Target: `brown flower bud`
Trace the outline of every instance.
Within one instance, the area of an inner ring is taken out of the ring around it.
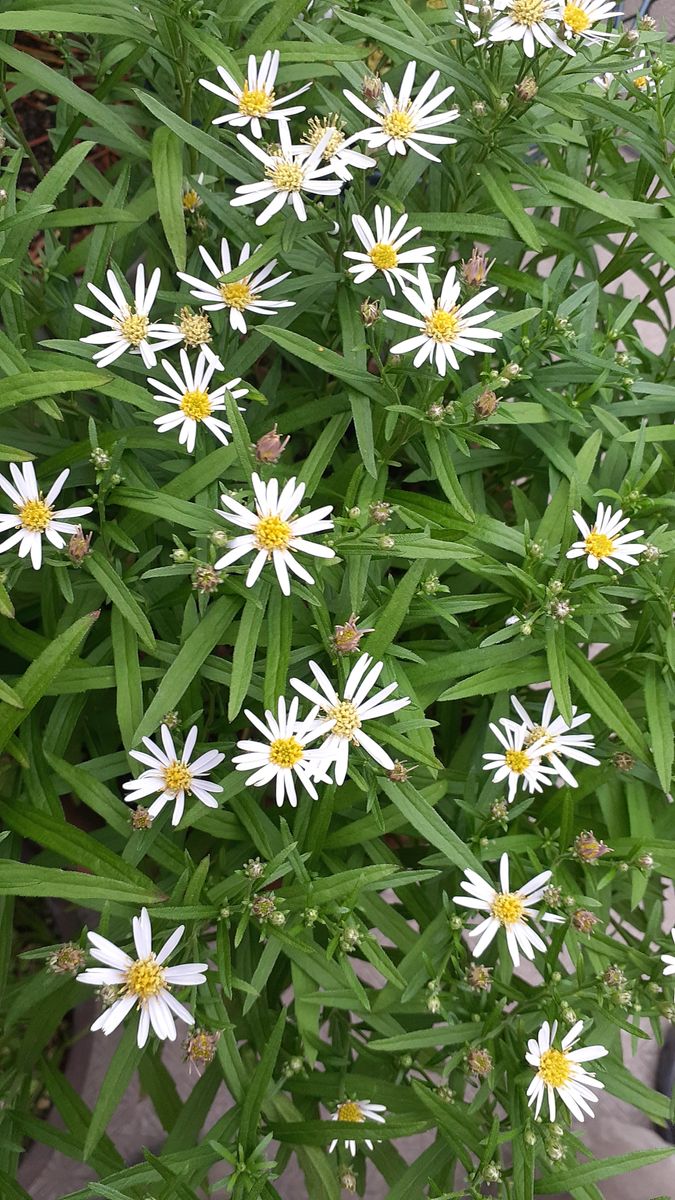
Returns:
[[[407,766],[404,761],[394,760],[394,765],[388,773],[388,777],[392,782],[399,783],[403,783],[407,782],[410,776],[411,772],[415,770],[417,766]]]
[[[496,260],[489,262],[486,255],[476,247],[474,246],[470,259],[466,262],[463,261],[461,267],[461,274],[464,281],[467,286],[473,289],[478,289],[484,285],[487,279],[489,273]]]
[[[209,564],[200,563],[196,566],[193,572],[192,579],[192,588],[203,595],[209,595],[214,593],[222,582],[222,575]]]
[[[496,410],[499,404],[499,400],[495,392],[491,390],[485,390],[474,402],[474,412],[476,419],[486,419],[492,415]]]
[[[365,76],[362,81],[361,92],[363,99],[368,102],[372,102],[378,100],[382,92],[382,81],[376,73]]]
[[[92,531],[85,535],[80,525],[78,526],[75,533],[73,533],[69,541],[67,549],[67,554],[74,566],[79,567],[84,559],[90,552],[90,545],[92,537]]]
[[[488,1076],[492,1070],[493,1066],[493,1060],[491,1054],[485,1048],[476,1048],[470,1050],[466,1056],[466,1062],[468,1070],[473,1074],[479,1078],[484,1078]]]
[[[572,924],[577,931],[586,934],[590,934],[599,922],[599,918],[594,915],[591,911],[584,909],[577,909],[572,915]]]
[[[195,1029],[185,1040],[183,1044],[184,1056],[184,1061],[188,1062],[198,1068],[209,1064],[213,1061],[220,1036],[219,1032],[212,1033],[201,1029]]]
[[[278,433],[276,423],[275,426],[258,440],[255,446],[255,456],[257,461],[274,464],[278,461],[289,442],[290,437],[286,436],[283,440]]]
[[[604,855],[613,851],[603,842],[597,839],[592,831],[581,831],[575,839],[573,848],[576,855],[581,861],[588,862],[594,862]]]
[[[49,969],[55,974],[74,974],[85,965],[85,953],[80,947],[73,943],[66,943],[57,948],[48,958]]]
[[[373,522],[379,525],[385,525],[390,521],[393,511],[393,506],[389,503],[383,500],[379,500],[370,505],[368,510],[370,518]]]
[[[625,772],[632,770],[635,765],[636,760],[631,754],[626,751],[620,751],[615,753],[612,760],[615,767],[619,770]]]
[[[621,967],[615,964],[611,964],[605,970],[602,975],[602,982],[607,988],[614,989],[620,989],[625,988],[626,982],[626,977]]]
[[[359,619],[353,612],[344,625],[336,625],[331,644],[338,655],[347,655],[355,652],[358,648],[363,635],[373,632],[373,628],[359,629],[357,624]]]
[[[465,977],[468,985],[472,990],[488,992],[490,990],[492,981],[491,976],[492,972],[492,968],[478,963],[471,963],[467,968]]]
[[[517,98],[524,103],[530,103],[536,96],[538,92],[538,86],[534,77],[530,75],[525,77],[516,85],[515,90]]]
[[[359,310],[362,322],[364,326],[369,327],[376,323],[379,319],[380,315],[380,304],[378,300],[373,300],[367,298],[360,305]]]
[[[130,819],[131,826],[134,831],[145,831],[151,828],[153,819],[150,815],[149,809],[140,806],[131,812]]]

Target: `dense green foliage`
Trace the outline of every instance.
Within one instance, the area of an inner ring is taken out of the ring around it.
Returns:
[[[296,1153],[312,1200],[336,1200],[349,1155],[325,1153],[335,1129],[325,1118],[346,1097],[386,1105],[385,1125],[343,1125],[385,1177],[388,1198],[477,1196],[498,1163],[508,1200],[569,1191],[579,1200],[600,1200],[598,1181],[656,1156],[583,1164],[581,1140],[527,1110],[525,1046],[544,1020],[583,1021],[610,1054],[596,1068],[607,1090],[663,1123],[670,1101],[635,1081],[622,1061],[620,1030],[659,1035],[662,1016],[674,1017],[671,981],[663,978],[663,877],[675,878],[672,806],[672,534],[673,372],[668,291],[675,260],[671,165],[673,53],[659,33],[525,59],[518,45],[478,46],[449,7],[394,0],[349,0],[343,7],[293,0],[194,0],[65,0],[46,9],[20,2],[0,14],[6,147],[2,153],[0,395],[2,465],[32,460],[44,490],[69,467],[65,504],[91,504],[89,553],[48,549],[39,573],[12,550],[2,556],[0,727],[0,975],[7,1042],[0,1061],[0,1193],[26,1200],[16,1181],[21,1147],[29,1137],[89,1160],[101,1181],[70,1198],[202,1200],[212,1166],[235,1172],[234,1197],[278,1197],[274,1181]],[[230,206],[235,186],[262,177],[231,129],[210,124],[224,106],[197,82],[223,64],[234,75],[269,47],[280,48],[279,94],[313,81],[294,131],[312,114],[340,113],[353,133],[364,121],[342,96],[375,68],[397,88],[407,62],[418,62],[417,87],[437,67],[461,112],[435,162],[377,151],[379,174],[360,171],[341,197],[309,202],[305,224],[288,207],[257,231],[254,208]],[[242,376],[250,390],[240,413],[228,398],[232,443],[222,447],[201,428],[193,456],[151,423],[161,412],[138,355],[98,370],[81,338],[95,327],[75,310],[109,267],[131,280],[138,261],[163,272],[156,319],[170,322],[191,297],[176,270],[204,276],[198,245],[217,257],[221,237],[262,246],[257,263],[276,257],[290,277],[270,294],[296,302],[238,336],[216,312],[213,339],[228,378]],[[177,1103],[155,1038],[140,1052],[130,1017],[93,1113],[79,1102],[61,1048],[65,1017],[91,994],[49,962],[60,934],[44,916],[45,897],[126,948],[131,918],[146,904],[160,937],[185,923],[184,958],[211,961],[206,984],[184,995],[201,1029],[220,1034],[215,1055],[184,1105]],[[349,779],[282,808],[231,766],[236,741],[251,734],[244,707],[262,715],[314,661],[342,681],[355,659],[336,654],[332,638],[353,612],[367,630],[361,645],[413,704],[372,726],[373,736],[409,768],[392,779],[361,751],[351,751]],[[350,216],[370,217],[377,201],[409,215],[436,250],[431,280],[482,244],[494,260],[496,352],[464,358],[445,378],[388,350],[404,333],[385,315],[366,325],[359,308],[367,297],[409,312],[381,283],[353,284],[343,251],[359,249]],[[195,566],[215,563],[231,530],[214,512],[225,490],[250,503],[250,473],[307,484],[304,507],[334,506],[333,561],[310,560],[315,586],[296,581],[284,598],[270,566],[249,591],[240,564],[225,571],[215,593],[195,589]],[[514,972],[501,933],[485,956],[494,969],[488,991],[468,984],[467,912],[452,904],[467,866],[494,880],[505,850],[517,885],[550,868],[564,922],[550,927],[534,973]],[[509,715],[513,691],[536,718],[543,696],[528,689],[550,679],[561,714],[587,709],[601,765],[572,764],[578,784],[518,794],[512,806],[482,768],[482,753],[499,750],[488,724]],[[175,829],[168,806],[149,829],[132,829],[121,787],[132,775],[131,751],[171,713],[178,739],[197,723],[200,747],[223,751],[218,810],[191,800]],[[621,507],[652,548],[622,575],[565,558],[577,535],[572,510],[592,519],[599,501]],[[126,1168],[105,1129],[136,1069],[167,1132],[166,1150]],[[50,154],[34,156],[19,127],[29,93],[42,96]],[[251,447],[274,426],[291,440],[276,464],[257,463]],[[613,851],[589,863],[572,850],[577,836],[592,829]],[[399,1154],[400,1139],[431,1129],[436,1138],[411,1166]],[[34,1119],[36,1087],[50,1096],[66,1132]],[[238,1103],[202,1129],[222,1081]],[[468,1052],[489,1050],[493,1067],[478,1081],[467,1070]],[[279,922],[253,900],[271,886]],[[644,50],[651,86],[631,82]],[[599,918],[591,932],[579,932],[578,909]],[[365,1158],[358,1150],[354,1188],[362,1189]],[[607,91],[593,81],[604,71],[617,75]]]

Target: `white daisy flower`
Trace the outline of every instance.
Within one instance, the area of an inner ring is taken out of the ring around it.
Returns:
[[[329,165],[337,177],[344,181],[350,181],[353,177],[350,167],[365,170],[376,167],[377,163],[375,159],[353,148],[355,143],[361,139],[361,132],[348,136],[344,132],[344,122],[338,114],[331,113],[325,118],[313,116],[309,118],[308,127],[301,139],[301,145],[294,147],[297,153],[308,155],[329,135],[322,157],[323,162]]]
[[[297,794],[294,775],[313,799],[319,798],[313,781],[331,782],[325,771],[332,764],[324,749],[308,749],[307,744],[321,735],[317,729],[316,708],[303,720],[298,719],[299,702],[297,697],[292,700],[287,710],[285,698],[279,697],[276,718],[270,710],[265,712],[266,724],[250,711],[244,710],[248,719],[262,735],[266,741],[242,740],[236,746],[244,752],[232,759],[237,771],[251,771],[246,785],[261,787],[276,780],[276,804],[281,807],[287,798],[293,808],[297,805]]]
[[[546,952],[546,944],[528,922],[534,918],[551,923],[562,923],[563,917],[550,913],[539,914],[534,906],[542,899],[546,886],[552,875],[551,870],[543,871],[516,891],[511,891],[509,881],[509,858],[505,852],[500,859],[500,890],[495,889],[491,883],[470,868],[466,870],[460,886],[469,895],[453,897],[454,903],[487,914],[478,926],[468,931],[468,937],[479,939],[471,951],[475,958],[479,958],[492,942],[501,928],[505,930],[508,951],[515,967],[520,965],[520,951],[529,960],[534,960],[534,949]]]
[[[347,268],[357,284],[362,284],[378,273],[382,273],[393,296],[395,289],[395,283],[416,282],[416,275],[405,267],[431,263],[436,248],[432,246],[422,246],[414,249],[402,250],[404,246],[421,232],[421,227],[417,226],[403,232],[410,217],[405,213],[394,222],[391,207],[376,205],[374,210],[375,232],[361,215],[352,215],[352,224],[366,252],[346,251],[344,257],[355,260],[356,265]]]
[[[127,803],[138,803],[154,793],[160,793],[149,809],[150,817],[154,819],[167,803],[173,803],[172,825],[177,826],[183,814],[186,796],[193,795],[207,807],[218,808],[218,803],[213,794],[222,792],[222,786],[207,779],[211,771],[223,761],[225,755],[215,750],[207,751],[191,762],[191,757],[197,738],[197,726],[193,726],[187,735],[182,753],[178,754],[169,728],[162,724],[160,731],[163,749],[148,737],[142,739],[148,753],[131,749],[130,756],[148,768],[136,779],[123,783],[123,789],[129,793],[124,798]]]
[[[557,770],[559,775],[571,786],[577,786],[576,781],[561,760],[561,756],[591,765],[599,765],[599,760],[590,754],[589,750],[594,748],[593,736],[589,733],[575,733],[571,731],[590,720],[590,713],[578,713],[576,707],[572,706],[572,723],[568,726],[561,715],[552,719],[555,702],[553,691],[549,691],[544,703],[540,720],[535,722],[516,696],[511,695],[511,703],[521,719],[526,734],[523,744],[525,750],[535,742],[541,745],[541,755]]]
[[[666,964],[663,972],[664,976],[669,976],[675,974],[675,955],[667,954],[662,954],[660,960]],[[671,931],[671,937],[675,943],[675,927]]]
[[[160,1040],[176,1040],[175,1016],[190,1026],[195,1023],[193,1016],[172,994],[173,988],[199,985],[205,982],[206,963],[191,963],[170,967],[163,966],[179,943],[185,928],[182,924],[168,939],[157,954],[153,953],[151,923],[147,910],[143,908],[140,916],[132,919],[133,936],[137,958],[133,958],[98,933],[88,932],[88,938],[92,945],[91,956],[105,966],[101,968],[91,968],[76,977],[78,981],[98,988],[105,987],[119,988],[118,998],[97,1018],[91,1027],[92,1031],[102,1030],[106,1036],[111,1034],[136,1005],[140,1013],[137,1037],[138,1047],[146,1045],[151,1025]]]
[[[488,343],[503,337],[501,333],[484,324],[494,316],[494,310],[474,311],[499,289],[495,287],[486,289],[463,304],[459,304],[460,284],[456,277],[456,266],[450,266],[441,288],[439,299],[435,300],[425,266],[419,266],[415,289],[402,283],[403,293],[416,311],[416,315],[385,309],[384,315],[395,321],[412,327],[417,331],[413,337],[407,338],[391,347],[391,353],[404,353],[415,350],[414,366],[418,368],[428,360],[434,361],[439,375],[445,376],[449,363],[453,369],[459,370],[456,351],[469,355],[492,352],[494,347]]]
[[[654,91],[656,86],[653,77],[645,68],[651,65],[647,52],[643,47],[637,55],[638,63],[622,72],[622,75],[629,79],[633,86],[643,93],[648,94]],[[607,72],[603,75],[594,78],[594,82],[605,91],[607,92],[617,77],[613,72]],[[629,93],[624,87],[620,94],[625,98]]]
[[[340,1122],[359,1123],[369,1120],[384,1124],[386,1119],[382,1115],[386,1110],[386,1106],[372,1103],[368,1101],[359,1101],[347,1100],[338,1105],[337,1109],[331,1116],[331,1120]],[[328,1148],[329,1153],[333,1151],[339,1143],[343,1141],[346,1148],[353,1157],[357,1154],[357,1144],[355,1140],[336,1138],[330,1144]],[[362,1144],[369,1150],[373,1150],[373,1142],[366,1139]]]
[[[246,586],[250,588],[254,585],[267,562],[272,562],[283,594],[290,595],[289,570],[309,585],[315,580],[296,558],[298,551],[329,560],[336,555],[332,548],[305,539],[305,535],[333,529],[333,522],[328,518],[333,506],[327,506],[300,516],[296,513],[305,492],[305,484],[297,484],[295,476],[287,482],[280,494],[278,480],[272,479],[266,485],[255,472],[252,479],[255,501],[255,513],[225,493],[220,498],[228,511],[215,510],[226,520],[251,532],[232,538],[227,553],[214,564],[216,570],[227,567],[249,553],[255,553],[255,558],[246,577]]]
[[[524,54],[531,59],[535,54],[538,45],[546,49],[556,47],[571,55],[575,53],[556,33],[554,26],[561,22],[563,6],[561,0],[494,0],[492,7],[498,16],[489,28],[486,40],[493,43],[510,40],[522,42]]]
[[[556,1092],[575,1118],[583,1122],[585,1113],[593,1118],[594,1113],[590,1105],[599,1099],[591,1089],[604,1089],[604,1084],[582,1066],[583,1062],[600,1058],[608,1055],[608,1049],[598,1045],[572,1050],[583,1029],[583,1021],[577,1022],[561,1040],[559,1049],[554,1046],[559,1025],[555,1020],[551,1027],[546,1020],[542,1025],[536,1039],[529,1039],[526,1060],[537,1072],[527,1089],[528,1103],[535,1106],[535,1118],[539,1114],[545,1093],[548,1097],[549,1119],[554,1122],[556,1114]]]
[[[333,134],[329,129],[313,149],[307,153],[305,146],[300,150],[293,146],[289,127],[286,122],[280,122],[279,128],[280,146],[272,151],[265,151],[241,133],[237,138],[264,167],[264,178],[259,182],[241,185],[236,188],[236,195],[229,203],[234,206],[249,205],[264,201],[270,201],[256,219],[256,225],[260,226],[265,224],[288,203],[292,206],[297,218],[304,222],[308,218],[302,192],[318,196],[338,195],[344,186],[340,178],[327,178],[335,172],[330,164],[321,167],[324,154]]]
[[[105,331],[85,336],[80,339],[83,343],[103,346],[92,358],[100,368],[108,367],[127,351],[140,354],[146,367],[153,367],[156,362],[156,353],[149,339],[163,340],[174,327],[151,320],[150,313],[159,288],[161,273],[159,268],[155,269],[146,288],[144,267],[141,263],[136,270],[133,302],[128,301],[113,271],[108,269],[106,276],[111,295],[110,297],[92,283],[87,284],[89,289],[107,311],[101,313],[80,304],[74,304],[76,310],[97,323],[107,327]]]
[[[178,278],[191,285],[191,294],[203,307],[205,311],[229,310],[230,327],[244,334],[248,331],[244,313],[250,312],[268,317],[281,308],[294,306],[294,301],[262,299],[262,293],[282,282],[289,277],[290,271],[273,278],[269,278],[277,265],[277,259],[272,259],[263,267],[233,282],[214,285],[183,272],[178,272]],[[205,248],[199,245],[199,251],[206,266],[215,280],[232,272],[233,268],[228,240],[224,236],[221,241],[221,266],[219,267]],[[242,266],[251,256],[250,244],[246,243],[242,248],[237,266]],[[262,247],[258,244],[253,252],[257,252]]]
[[[621,508],[613,512],[612,508],[599,502],[594,524],[590,527],[580,513],[573,511],[573,518],[584,539],[575,542],[565,556],[569,559],[587,556],[587,564],[590,570],[596,570],[603,561],[619,574],[623,573],[622,563],[632,566],[638,565],[637,556],[645,551],[645,545],[633,541],[645,533],[642,529],[626,534],[620,534],[631,518],[624,518]]]
[[[241,378],[237,377],[209,392],[209,384],[215,370],[214,365],[201,352],[193,369],[186,351],[181,349],[180,356],[182,375],[166,360],[162,360],[161,365],[173,383],[173,388],[161,380],[151,378],[147,381],[159,390],[154,398],[160,403],[169,405],[175,410],[157,417],[153,422],[162,434],[180,426],[179,444],[184,445],[190,454],[194,451],[197,429],[201,422],[224,445],[228,444],[228,435],[231,431],[230,425],[213,414],[225,411],[225,394],[229,391],[235,401],[248,394],[248,387],[240,388]]]
[[[373,663],[372,657],[365,653],[360,655],[350,672],[341,696],[337,692],[327,675],[313,660],[309,664],[320,691],[298,679],[291,679],[291,686],[318,708],[323,715],[319,717],[318,732],[328,735],[323,745],[324,751],[335,763],[335,783],[341,785],[346,778],[350,745],[359,746],[379,765],[390,771],[394,765],[394,760],[374,739],[364,732],[362,726],[365,721],[387,716],[410,704],[408,697],[391,700],[386,699],[399,687],[396,682],[390,683],[368,699],[368,694],[377,682],[384,666],[382,662]]]
[[[242,87],[224,67],[218,65],[217,70],[225,85],[225,89],[205,78],[199,81],[203,87],[225,100],[235,108],[234,112],[224,114],[213,121],[214,125],[229,125],[238,129],[249,126],[253,136],[260,140],[263,132],[261,120],[283,121],[306,110],[304,105],[284,107],[291,101],[311,87],[311,82],[284,96],[276,98],[274,87],[279,66],[280,55],[278,50],[264,52],[259,68],[254,55],[248,56],[247,77]]]
[[[614,7],[613,0],[573,0],[564,4],[562,12],[562,18],[565,38],[578,37],[588,44],[598,44],[604,41],[611,41],[618,35],[614,32],[605,32],[594,29],[593,26],[601,22],[614,19],[623,15],[622,11]]]
[[[455,90],[453,86],[446,87],[431,99],[432,93],[441,74],[437,69],[430,74],[413,101],[411,95],[414,84],[417,64],[412,60],[405,69],[398,96],[394,94],[389,84],[385,82],[375,110],[371,109],[362,98],[347,89],[343,93],[353,105],[373,123],[361,132],[361,137],[366,139],[368,148],[373,150],[385,145],[390,155],[400,154],[405,155],[410,148],[427,159],[438,162],[439,158],[426,149],[425,145],[444,145],[455,144],[457,140],[446,135],[431,133],[427,131],[455,121],[459,115],[458,109],[438,113],[438,108]]]
[[[556,772],[542,763],[541,757],[545,750],[544,742],[534,741],[525,748],[529,730],[524,726],[518,726],[513,722],[504,718],[501,722],[503,729],[497,724],[490,724],[490,728],[504,748],[500,753],[483,753],[485,761],[483,769],[494,772],[492,783],[498,783],[508,778],[508,801],[513,802],[520,780],[525,790],[530,793],[541,792],[544,786],[550,784]]]
[[[18,554],[21,559],[30,555],[32,566],[35,570],[40,569],[42,562],[42,539],[43,535],[56,549],[61,549],[66,545],[62,533],[75,533],[79,526],[69,518],[81,517],[92,512],[91,506],[77,506],[57,511],[53,506],[70,473],[68,469],[61,472],[45,496],[40,491],[32,461],[19,464],[9,463],[13,484],[0,474],[0,487],[14,505],[15,514],[0,513],[0,534],[12,530],[9,537],[0,543],[0,554],[18,545]]]

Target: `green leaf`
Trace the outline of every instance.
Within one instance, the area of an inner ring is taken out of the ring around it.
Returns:
[[[170,129],[161,127],[154,132],[152,144],[152,170],[156,189],[159,213],[166,238],[178,270],[184,271],[186,266],[187,248],[184,210],[182,202],[183,188],[183,174],[182,143]]]
[[[423,428],[425,444],[438,481],[445,495],[454,509],[466,520],[470,522],[475,521],[475,516],[463,493],[450,453],[446,437],[430,426],[426,424]]]
[[[89,1160],[105,1131],[109,1121],[119,1104],[140,1061],[143,1050],[137,1046],[137,1019],[127,1019],[121,1041],[117,1047],[100,1087],[97,1100],[86,1136],[83,1153],[85,1161]]]
[[[396,637],[404,621],[427,565],[423,559],[412,564],[398,583],[377,621],[373,632],[368,639],[368,653],[375,659],[380,659]]]
[[[520,193],[513,188],[508,178],[498,166],[481,163],[477,171],[492,201],[508,220],[515,231],[530,249],[538,252],[543,249],[543,243],[531,218],[526,212],[520,197]]]
[[[279,1054],[286,1021],[286,1010],[282,1009],[271,1032],[266,1040],[263,1053],[245,1092],[241,1108],[239,1139],[246,1152],[251,1153],[258,1141],[258,1123],[268,1089],[272,1081],[273,1074]]]
[[[0,709],[0,749],[4,748],[15,730],[28,715],[49,688],[60,672],[77,652],[82,642],[100,614],[95,612],[81,618],[54,639],[34,660],[20,679],[14,684],[14,691],[21,703],[22,707],[3,705]]]
[[[565,629],[563,623],[555,623],[551,621],[548,626],[546,633],[546,652],[550,679],[557,705],[565,722],[570,726],[572,721],[572,706],[567,666]]]
[[[464,870],[470,868],[481,873],[480,864],[472,852],[429,803],[410,783],[396,784],[383,777],[381,786],[391,801],[402,814],[415,832],[443,853],[450,862]]]
[[[90,907],[100,909],[111,901],[138,906],[156,903],[161,897],[148,881],[144,889],[115,879],[52,868],[46,868],[0,859],[0,895],[13,895],[39,897],[51,897],[85,903]]]
[[[669,793],[670,789],[673,764],[673,724],[671,718],[667,683],[661,670],[656,663],[650,662],[647,667],[645,678],[645,698],[652,753],[657,773],[664,792]]]
[[[152,652],[155,648],[155,640],[151,625],[136,599],[113,566],[95,548],[84,560],[86,567],[124,619],[131,625],[146,648]]]
[[[247,695],[253,671],[260,630],[265,615],[266,601],[270,591],[268,587],[263,594],[250,595],[241,613],[240,626],[233,652],[231,685],[228,703],[228,720],[232,721],[238,714]]]
[[[111,381],[112,376],[105,371],[94,368],[87,371],[53,370],[12,375],[8,378],[0,380],[0,411],[5,411],[16,407],[29,401],[73,392],[94,391],[101,388]]]
[[[645,762],[648,757],[648,749],[644,738],[640,729],[606,679],[588,659],[574,646],[567,646],[567,653],[570,678],[589,705],[593,713],[606,724],[609,730],[618,734],[629,749]]]
[[[537,1195],[546,1195],[569,1191],[599,1181],[623,1175],[631,1171],[662,1161],[675,1153],[675,1148],[669,1148],[646,1150],[588,1162],[537,1181],[536,1186]]]

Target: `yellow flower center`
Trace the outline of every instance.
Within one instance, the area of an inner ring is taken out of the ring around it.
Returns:
[[[228,307],[241,311],[245,310],[256,298],[249,285],[248,278],[242,280],[230,283],[222,284],[219,287],[219,291],[223,300]]]
[[[186,391],[183,395],[180,406],[181,410],[187,417],[199,422],[211,414],[211,407],[208,392],[198,389]]]
[[[545,15],[545,0],[515,0],[511,8],[510,15],[512,20],[516,23],[530,27],[543,19]]]
[[[556,1049],[548,1049],[541,1055],[538,1073],[539,1076],[546,1085],[558,1089],[568,1083],[572,1076],[572,1069],[570,1060],[564,1052]]]
[[[613,552],[615,544],[611,538],[604,534],[591,530],[590,534],[586,537],[584,545],[587,553],[599,559],[609,556]]]
[[[164,973],[163,968],[158,964],[154,955],[150,955],[148,958],[137,960],[127,969],[125,988],[126,993],[137,996],[141,1002],[146,1001],[150,998],[158,995],[165,988]]]
[[[396,251],[392,245],[388,243],[379,242],[369,250],[369,256],[374,266],[380,270],[385,270],[389,268],[396,267],[398,262],[398,256]]]
[[[518,774],[523,773],[531,764],[531,758],[522,750],[508,749],[505,754],[505,762],[511,771]]]
[[[354,734],[361,726],[361,721],[356,708],[350,701],[342,700],[328,712],[328,716],[334,720],[334,724],[331,733],[342,738],[352,738]]]
[[[383,130],[389,137],[399,140],[403,140],[410,136],[415,130],[415,122],[407,110],[395,108],[385,116],[383,120]]]
[[[633,82],[635,87],[639,89],[644,89],[648,87],[649,81],[649,76],[643,75],[634,78]]]
[[[572,31],[577,34],[584,32],[591,24],[591,19],[581,6],[574,3],[568,3],[563,12],[563,20]]]
[[[255,89],[250,89],[248,83],[244,83],[243,89],[239,101],[239,112],[250,117],[265,117],[272,107],[275,99],[274,90],[268,91],[263,88]]]
[[[546,746],[555,740],[543,726],[533,726],[526,736],[524,742],[525,747],[529,747],[538,741],[543,740]]]
[[[33,499],[26,502],[18,511],[23,528],[31,532],[38,532],[43,533],[47,528],[52,518],[52,510],[43,500],[37,499]]]
[[[149,318],[145,315],[135,313],[130,310],[127,315],[119,324],[120,332],[125,340],[132,346],[137,347],[147,336],[150,324]]]
[[[182,201],[183,209],[188,212],[193,212],[201,203],[201,199],[194,189],[189,189],[183,193]]]
[[[328,140],[324,149],[322,157],[323,161],[329,162],[340,148],[345,139],[342,119],[336,114],[331,113],[323,120],[314,116],[309,119],[307,131],[302,135],[302,141],[313,149],[317,147],[328,131],[332,131],[332,135]]]
[[[192,778],[190,771],[184,764],[174,760],[168,767],[164,768],[164,783],[167,791],[176,792],[189,789]]]
[[[337,1111],[337,1119],[340,1121],[356,1123],[362,1123],[365,1119],[362,1111],[358,1103],[352,1101],[348,1101],[339,1105]]]
[[[304,177],[302,168],[299,164],[279,158],[277,165],[266,167],[266,175],[274,185],[277,190],[291,192],[300,192]]]
[[[275,550],[286,550],[293,535],[291,525],[277,516],[273,515],[260,518],[255,530],[254,537],[255,544],[258,549],[263,549],[270,553]]]
[[[196,346],[211,342],[211,326],[209,318],[204,314],[195,314],[187,307],[180,309],[180,330],[187,346]]]
[[[500,922],[500,924],[508,926],[515,924],[520,921],[523,915],[525,905],[520,895],[513,893],[504,893],[496,895],[491,906],[491,910],[492,916]]]
[[[302,759],[304,753],[303,748],[296,738],[292,737],[275,739],[270,745],[270,762],[275,765],[284,768],[291,768]]]
[[[460,332],[461,326],[457,314],[459,306],[455,306],[451,311],[440,308],[436,308],[431,316],[427,318],[424,324],[425,333],[436,342],[446,343],[454,341]]]

